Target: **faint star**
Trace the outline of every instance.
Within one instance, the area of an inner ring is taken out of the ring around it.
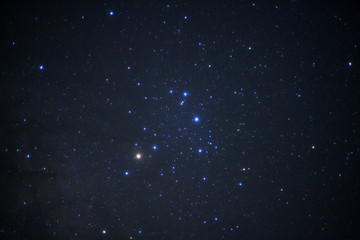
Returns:
[[[184,92],[183,95],[185,97],[189,94],[186,92]]]
[[[155,144],[153,147],[153,150],[156,150],[157,148],[157,146]]]
[[[111,15],[114,15],[114,13],[115,12],[111,11],[110,10],[109,15],[113,16]]]
[[[127,171],[125,171],[125,175],[128,176],[129,174],[129,172]]]
[[[195,116],[194,119],[195,122],[199,122],[199,117]]]
[[[137,153],[135,157],[137,158],[135,159],[141,159],[141,157],[142,157],[140,153]]]
[[[348,65],[349,67],[352,66],[352,62],[348,62]]]
[[[39,67],[40,70],[43,70],[44,68],[43,64],[42,66],[41,64]]]

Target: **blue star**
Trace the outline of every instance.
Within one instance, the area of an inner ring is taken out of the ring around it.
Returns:
[[[169,93],[172,94],[173,92],[173,90],[170,90]]]
[[[43,64],[42,66],[41,64],[39,67],[40,70],[43,70],[44,68]]]
[[[155,144],[153,147],[153,150],[156,150],[157,148],[157,146]]]
[[[188,94],[189,93],[185,92],[183,94],[184,97],[188,96]]]
[[[143,233],[141,232],[143,231],[139,230],[139,234]]]
[[[128,176],[129,174],[129,172],[127,171],[125,171],[125,175]]]
[[[194,119],[195,122],[199,122],[199,117],[195,116]]]
[[[202,149],[198,149],[198,152],[201,153],[202,153]]]
[[[205,181],[208,179],[205,177],[202,178],[204,182]]]
[[[242,182],[240,182],[239,181],[238,186],[242,186]]]
[[[349,67],[352,66],[352,62],[348,62],[348,65]]]
[[[109,15],[113,16],[111,15],[114,15],[114,13],[115,12],[111,11],[110,10]]]
[[[301,94],[297,93],[296,94],[298,98],[301,98]]]
[[[216,217],[213,219],[216,221],[218,221],[218,218]]]
[[[27,158],[29,159],[30,158],[30,154],[27,154],[26,157]]]

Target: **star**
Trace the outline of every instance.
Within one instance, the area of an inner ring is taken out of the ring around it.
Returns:
[[[43,64],[42,66],[41,64],[39,67],[40,70],[43,70],[44,68]]]
[[[141,159],[142,157],[143,156],[139,153],[137,153],[135,157],[137,159]]]
[[[125,171],[125,175],[128,176],[129,174],[129,172],[127,171]]]
[[[194,119],[195,122],[199,122],[199,117],[195,116]]]

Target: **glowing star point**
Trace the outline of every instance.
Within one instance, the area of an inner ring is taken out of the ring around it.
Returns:
[[[137,159],[141,159],[142,157],[140,153],[137,153],[135,157]]]
[[[199,122],[200,118],[199,120],[199,117],[195,116],[194,119],[195,122]]]
[[[128,176],[129,174],[129,172],[127,171],[125,171],[125,175]]]

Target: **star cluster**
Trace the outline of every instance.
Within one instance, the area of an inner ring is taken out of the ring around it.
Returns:
[[[360,187],[357,163],[360,156],[359,131],[359,36],[356,29],[360,21],[354,6],[328,3],[306,3],[300,0],[279,2],[251,1],[211,1],[203,2],[179,1],[151,2],[124,1],[117,3],[89,4],[85,6],[80,4],[8,5],[1,16],[2,29],[1,100],[1,207],[0,238],[9,239],[304,239],[354,239],[360,236],[358,219]]]

